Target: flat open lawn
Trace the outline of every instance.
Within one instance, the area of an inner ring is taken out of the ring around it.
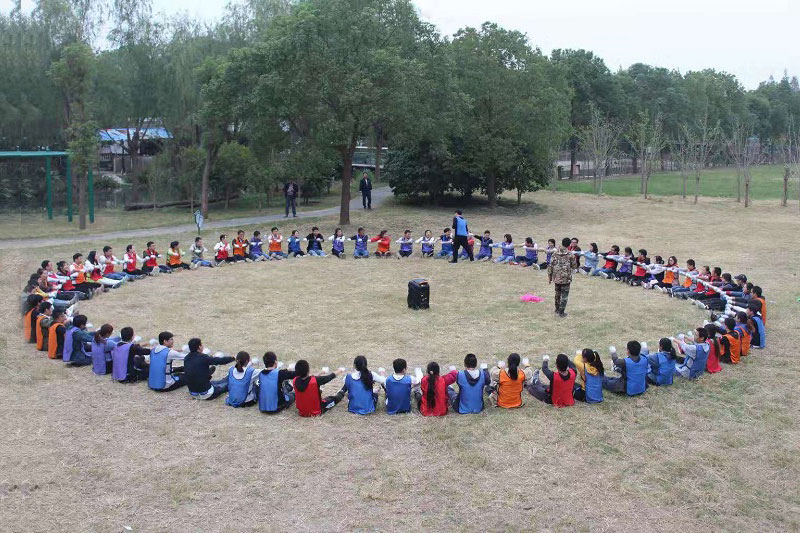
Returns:
[[[780,165],[755,166],[752,171],[751,199],[781,199],[783,195],[783,185],[784,167]],[[737,176],[735,168],[706,169],[701,175],[700,188],[700,196],[737,198]],[[680,172],[662,172],[651,175],[647,193],[654,196],[681,196],[683,189],[683,179]],[[606,178],[603,183],[603,193],[612,196],[641,196],[641,177],[637,175]],[[560,191],[588,193],[595,193],[593,179],[577,181],[560,181],[557,186]],[[789,183],[789,201],[797,208],[798,196],[798,179],[794,176]],[[687,196],[693,199],[695,188],[695,177],[691,173],[687,182]],[[742,199],[744,195],[744,183],[742,179]]]
[[[651,254],[672,255],[747,274],[765,289],[769,303],[768,348],[717,375],[648,392],[635,400],[607,395],[604,404],[556,410],[526,395],[524,408],[509,412],[491,408],[479,415],[427,419],[415,414],[389,417],[383,410],[364,418],[347,413],[346,401],[324,418],[300,419],[293,410],[270,418],[254,408],[231,409],[222,398],[208,403],[190,400],[185,390],[156,395],[143,384],[123,385],[46,359],[20,340],[16,288],[41,259],[71,256],[73,247],[0,252],[0,282],[8,318],[0,326],[0,502],[0,530],[122,531],[128,525],[135,531],[555,530],[564,531],[787,531],[800,529],[800,432],[796,407],[800,401],[800,372],[796,364],[800,287],[795,259],[800,219],[795,209],[779,209],[774,201],[732,211],[730,201],[701,199],[701,210],[689,203],[541,192],[526,196],[521,207],[467,209],[471,230],[545,241],[548,237],[579,236],[582,242],[647,248]],[[661,295],[594,278],[578,277],[573,285],[567,320],[554,319],[551,292],[544,272],[491,264],[448,264],[439,260],[305,259],[269,264],[242,264],[144,279],[81,306],[94,324],[130,325],[146,340],[165,328],[175,333],[179,345],[198,334],[210,348],[231,352],[243,349],[259,357],[270,348],[285,362],[308,358],[313,368],[350,366],[355,355],[365,354],[374,370],[401,355],[414,367],[433,361],[459,365],[468,351],[486,363],[517,350],[539,365],[542,354],[593,346],[609,361],[606,348],[634,338],[650,342],[701,324],[705,315],[696,308]],[[393,204],[370,212],[356,211],[348,234],[361,224],[370,232],[439,229],[449,225],[452,209],[422,209]],[[406,281],[420,275],[432,282],[432,309],[413,313],[405,307]],[[543,304],[521,304],[518,297],[529,290],[545,297]],[[304,233],[315,222],[329,235],[337,220],[302,221]],[[324,392],[333,394],[342,383],[336,379]]]

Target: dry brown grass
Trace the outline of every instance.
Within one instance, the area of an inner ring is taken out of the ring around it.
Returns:
[[[0,425],[0,522],[6,531],[77,530],[120,531],[127,525],[138,531],[421,529],[602,531],[609,530],[795,530],[800,528],[798,393],[796,299],[800,294],[795,257],[800,218],[765,202],[746,212],[727,202],[705,202],[699,208],[676,202],[604,199],[544,192],[528,196],[529,204],[497,211],[469,209],[470,229],[537,239],[577,234],[586,243],[630,245],[747,273],[765,288],[769,301],[769,349],[722,373],[629,399],[608,396],[605,404],[556,410],[528,398],[524,409],[432,420],[417,416],[349,415],[344,404],[323,419],[302,420],[293,412],[266,418],[253,409],[231,409],[222,402],[193,402],[182,391],[158,396],[141,385],[123,386],[42,358],[18,340],[15,292],[4,291],[8,318],[0,327]],[[330,258],[187,272],[139,282],[83,306],[93,322],[133,326],[145,339],[168,327],[182,342],[199,334],[211,348],[259,354],[273,348],[284,361],[308,358],[314,367],[349,365],[354,355],[364,353],[376,369],[401,355],[417,366],[430,360],[458,364],[468,350],[488,361],[517,350],[539,361],[541,354],[590,346],[601,349],[636,337],[653,343],[660,336],[695,326],[704,318],[698,310],[651,293],[595,279],[578,278],[573,287],[567,321],[554,320],[545,273],[495,265],[450,265],[435,260],[338,260]],[[440,229],[449,223],[450,209],[423,210],[396,206],[358,214],[356,222],[371,229]],[[10,251],[2,254],[1,286],[17,288],[24,274],[43,256],[67,256],[67,249]],[[432,310],[414,313],[405,307],[405,282],[418,275],[432,279]],[[520,304],[517,297],[528,289],[544,297],[542,304]],[[336,222],[319,220],[326,231]]]

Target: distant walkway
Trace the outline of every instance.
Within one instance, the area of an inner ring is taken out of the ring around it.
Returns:
[[[196,231],[196,224],[185,224],[141,229],[93,234],[77,235],[71,237],[51,238],[16,239],[0,240],[0,249],[33,248],[63,245],[86,241],[107,241],[125,238],[147,237],[155,235],[176,234]],[[204,224],[203,229],[224,228],[249,225],[286,220],[283,214],[269,215],[237,218],[213,221]],[[339,206],[334,207],[297,213],[297,218],[311,218],[335,215],[339,213]],[[382,187],[372,190],[372,200],[373,208],[377,207],[392,195],[390,187]],[[359,192],[356,197],[352,198],[350,204],[351,213],[362,210],[361,196]]]

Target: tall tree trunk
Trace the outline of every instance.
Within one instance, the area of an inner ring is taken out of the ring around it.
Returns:
[[[339,224],[343,226],[350,224],[350,211],[352,172],[352,164],[353,156],[356,146],[356,137],[354,134],[349,145],[341,150],[341,154],[343,166],[342,172],[341,187],[340,214],[340,220]]]
[[[782,206],[786,207],[788,204],[788,184],[790,176],[790,170],[788,166],[785,167],[783,182],[783,193]]]
[[[645,189],[645,185],[646,173],[646,164],[647,163],[643,162],[641,170],[640,183],[640,193],[644,195]]]
[[[376,127],[376,143],[375,166],[374,179],[376,182],[380,181],[381,175],[381,171],[382,151],[384,139],[383,131],[381,127]]]
[[[639,160],[635,155],[633,156],[632,157],[632,174],[634,174],[634,175],[638,173],[638,166]]]
[[[83,230],[87,228],[87,178],[87,171],[80,169],[76,174],[78,179],[76,180],[78,184],[78,198],[79,220],[79,229]]]
[[[193,214],[194,212],[194,201],[193,184],[194,183],[190,182],[189,187],[189,192],[190,210]]]
[[[700,172],[696,170],[695,179],[695,187],[694,202],[695,206],[698,202],[698,200],[700,189]]]
[[[686,172],[682,170],[681,174],[682,176],[682,199],[686,201],[687,195],[687,186],[688,176]]]
[[[604,171],[604,177],[606,177],[612,174],[612,165],[610,160],[606,162],[606,163]]]
[[[518,188],[517,191],[517,204],[520,205],[521,203],[521,198],[523,193],[522,193],[521,189]]]
[[[206,158],[202,176],[201,187],[201,213],[204,218],[208,218],[209,183],[215,157],[216,149],[208,144],[206,147]]]
[[[644,191],[643,193],[644,199],[648,199],[648,190],[649,186],[650,172],[647,172],[645,177],[644,186]]]
[[[570,179],[576,178],[575,169],[577,162],[577,152],[578,146],[577,139],[574,135],[570,140],[569,148],[570,154],[570,169],[569,173]]]
[[[140,169],[139,162],[140,164],[139,155],[139,141],[134,137],[129,140],[128,149],[131,161],[130,170],[131,192],[131,203],[137,203],[139,199],[139,194],[141,185],[139,177]]]
[[[598,177],[598,187],[597,192],[598,196],[603,194],[603,181],[604,177],[602,175]]]
[[[489,172],[486,177],[486,186],[489,208],[492,209],[497,208],[496,178],[493,172]]]
[[[750,177],[750,173],[749,169],[745,171],[745,177],[744,175],[745,183],[745,202],[744,206],[746,208],[750,206],[750,186],[751,182]]]

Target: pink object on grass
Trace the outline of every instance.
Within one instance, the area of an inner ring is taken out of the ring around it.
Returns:
[[[520,297],[520,301],[523,302],[532,302],[537,303],[543,301],[543,298],[540,297],[534,294],[528,293],[526,293]]]

